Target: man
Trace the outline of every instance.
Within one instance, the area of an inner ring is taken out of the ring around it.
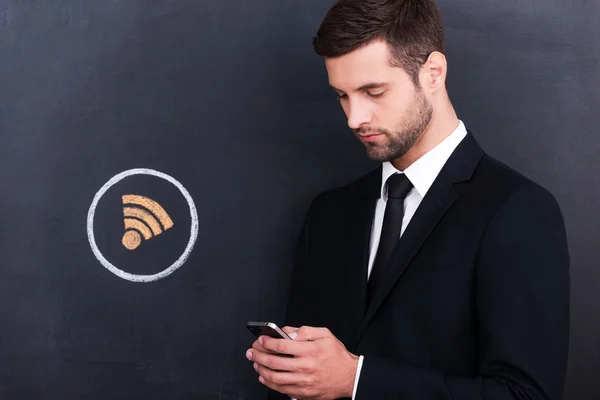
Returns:
[[[247,353],[272,398],[323,399],[349,398],[373,400],[390,399],[415,400],[560,400],[563,390],[569,342],[569,258],[563,219],[555,199],[545,189],[487,155],[456,115],[445,88],[447,70],[441,15],[432,0],[339,0],[331,7],[314,40],[315,50],[324,57],[330,85],[338,94],[350,128],[365,146],[369,157],[382,163],[380,168],[349,185],[319,195],[311,204],[302,230],[292,282],[285,330],[294,340],[260,337]]]

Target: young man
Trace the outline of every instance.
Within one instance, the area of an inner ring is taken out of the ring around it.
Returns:
[[[372,400],[392,399],[413,400],[561,400],[567,363],[569,332],[569,257],[562,215],[554,197],[543,188],[487,155],[457,116],[447,94],[445,82],[447,71],[441,15],[432,0],[338,0],[328,12],[313,43],[318,54],[324,57],[331,87],[337,92],[353,133],[365,146],[369,157],[382,163],[379,169],[344,187],[321,194],[311,204],[301,234],[291,288],[285,331],[294,336],[294,341],[261,337],[247,353],[272,398],[324,399],[349,398]]]

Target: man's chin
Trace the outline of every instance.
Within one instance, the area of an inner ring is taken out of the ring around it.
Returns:
[[[397,154],[392,152],[387,148],[382,148],[381,146],[371,145],[367,145],[366,150],[368,157],[372,160],[378,162],[390,162],[398,158],[402,157],[405,153]]]
[[[371,147],[370,149],[369,147],[365,150],[367,150],[367,154],[370,159],[374,161],[381,162],[385,162],[393,160],[394,158],[388,153],[379,149]]]

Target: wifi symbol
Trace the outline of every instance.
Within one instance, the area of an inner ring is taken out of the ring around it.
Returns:
[[[161,205],[149,198],[137,195],[124,195],[122,198],[124,206],[123,210],[124,216],[125,232],[122,239],[122,244],[129,250],[134,250],[141,245],[143,239],[148,240],[171,228],[174,224],[170,217]]]

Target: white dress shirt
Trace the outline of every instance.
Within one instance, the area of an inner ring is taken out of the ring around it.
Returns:
[[[398,171],[389,161],[382,164],[382,178],[381,195],[377,202],[372,228],[370,247],[370,253],[367,280],[370,275],[380,239],[387,198],[386,180],[395,173],[404,173],[413,185],[413,187],[404,200],[404,214],[400,237],[402,235],[419,206],[422,200],[451,155],[467,134],[466,126],[459,119],[459,125],[449,136],[403,171]],[[364,356],[360,355],[353,392],[352,399],[355,399]]]

